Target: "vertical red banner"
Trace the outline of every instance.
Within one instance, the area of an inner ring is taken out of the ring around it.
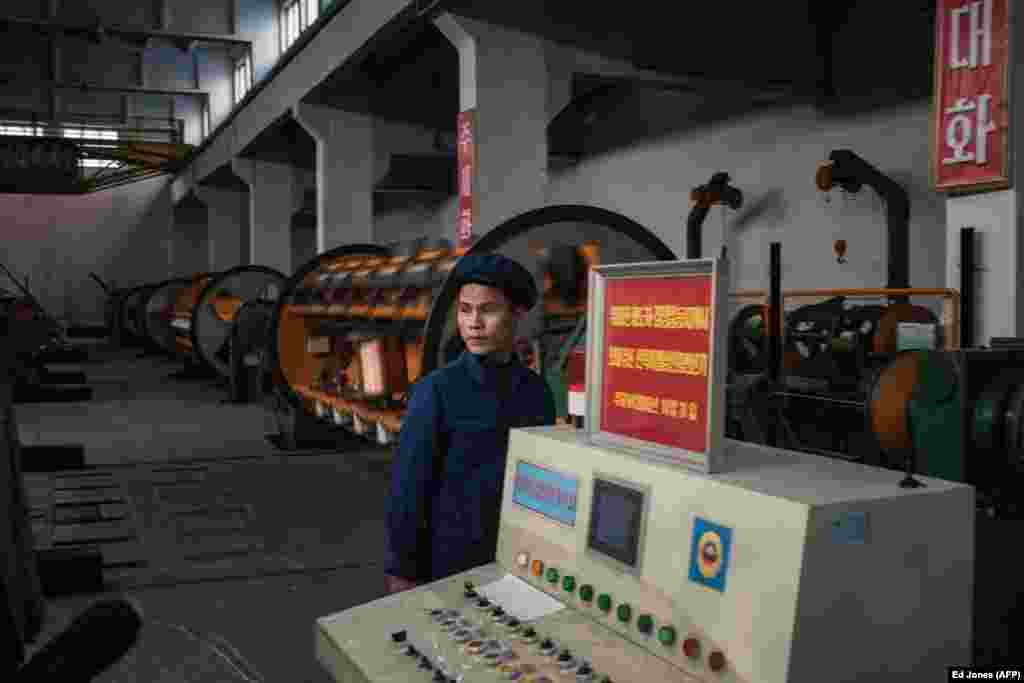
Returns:
[[[1010,89],[1009,85],[1010,27],[1009,0],[937,0],[935,75],[932,152],[932,176],[937,190],[959,192],[1005,189],[1009,186]]]
[[[475,172],[475,110],[467,110],[459,113],[457,123],[457,143],[458,189],[459,193],[457,227],[457,246],[462,247],[468,247],[473,241],[473,225],[475,214],[473,187]]]

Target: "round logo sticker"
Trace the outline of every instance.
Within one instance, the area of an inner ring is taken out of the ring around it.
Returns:
[[[699,539],[697,547],[699,555],[698,566],[700,572],[705,578],[710,579],[716,576],[721,571],[723,560],[723,550],[721,538],[717,532],[713,531],[706,531]]]

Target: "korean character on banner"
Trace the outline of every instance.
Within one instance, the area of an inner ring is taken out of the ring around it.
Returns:
[[[946,143],[953,155],[945,157],[941,162],[945,165],[950,165],[974,161],[977,165],[984,165],[988,160],[988,134],[995,131],[997,127],[991,117],[991,94],[982,94],[977,97],[977,101],[969,97],[958,98],[954,105],[945,110],[945,114],[950,115],[946,125]],[[974,151],[967,149],[973,144]]]
[[[949,68],[954,69],[966,68],[975,69],[980,65],[985,66],[991,65],[992,43],[992,21],[993,13],[992,0],[975,0],[950,11],[949,22],[950,33],[949,38]],[[967,14],[968,57],[960,57],[963,16]]]
[[[465,155],[469,153],[472,142],[472,134],[471,123],[468,117],[461,119],[459,127],[458,142],[461,154]]]

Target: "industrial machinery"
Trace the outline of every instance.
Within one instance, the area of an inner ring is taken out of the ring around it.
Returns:
[[[172,323],[174,319],[174,308],[178,295],[191,284],[191,280],[184,278],[166,280],[155,287],[145,289],[138,306],[144,311],[142,317],[143,343],[153,350],[172,356],[177,355],[175,341],[176,333]]]
[[[675,256],[652,232],[618,214],[588,206],[551,206],[521,214],[486,234],[469,249],[453,249],[447,241],[417,240],[385,247],[352,244],[323,254],[297,272],[285,286],[272,323],[271,369],[278,381],[278,392],[299,421],[310,416],[321,425],[333,425],[385,444],[393,442],[399,432],[408,388],[416,379],[458,355],[462,347],[454,322],[455,287],[446,279],[459,257],[466,253],[500,251],[520,261],[535,274],[542,297],[521,330],[521,358],[551,384],[560,416],[566,417],[568,384],[582,379],[582,353],[573,351],[583,342],[587,269],[610,255],[622,262],[673,260]]]
[[[600,426],[588,419],[586,432],[565,426],[512,429],[506,464],[495,562],[318,619],[315,638],[318,659],[337,681],[375,683],[387,681],[482,682],[505,680],[540,683],[568,680],[609,683],[641,680],[713,683],[838,683],[943,680],[950,666],[970,666],[975,502],[972,486],[923,476],[907,486],[898,473],[841,460],[720,438],[722,425],[708,424],[707,449],[722,456],[724,467],[705,473],[685,465],[690,455],[682,449],[659,458],[597,440]],[[711,353],[724,348],[727,331],[716,322],[709,336]],[[725,388],[708,380],[709,404],[720,405]],[[605,358],[601,342],[589,338],[587,357]],[[587,390],[615,391],[593,380]],[[604,313],[591,302],[590,319]],[[587,397],[607,406],[607,396]]]
[[[1022,442],[1017,394],[1024,396],[1024,351],[1008,340],[992,349],[971,348],[973,289],[973,231],[966,228],[961,237],[961,290],[910,288],[909,283],[909,202],[903,189],[851,152],[838,149],[819,169],[815,183],[823,191],[837,185],[852,193],[870,185],[885,201],[888,229],[888,280],[884,289],[808,290],[781,291],[781,246],[774,247],[770,259],[772,292],[735,291],[730,299],[728,404],[725,431],[732,438],[895,469],[910,468],[927,475],[976,485],[979,505],[1000,516],[1016,515]],[[690,231],[688,257],[699,258],[699,236]],[[836,258],[842,260],[846,244],[836,243]],[[710,193],[703,197],[722,202]]]
[[[276,305],[276,295],[272,299],[269,291],[267,298],[252,299],[243,304],[236,313],[233,323],[229,345],[230,351],[230,401],[238,403],[259,402],[272,388],[272,376],[269,370],[268,363],[271,334],[271,326]]]
[[[286,278],[282,273],[269,267],[254,265],[243,265],[215,274],[211,274],[194,296],[194,305],[191,311],[176,310],[176,329],[184,331],[187,324],[187,345],[196,363],[213,372],[222,380],[229,381],[231,376],[230,342],[236,314],[247,301],[276,299]],[[178,298],[179,303],[190,300],[191,292]],[[179,343],[185,345],[185,334],[179,334]]]

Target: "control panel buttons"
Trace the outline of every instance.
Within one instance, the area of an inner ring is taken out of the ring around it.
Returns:
[[[529,554],[525,552],[519,552],[516,557],[516,564],[521,568],[526,568],[529,564]]]
[[[398,644],[404,644],[407,638],[407,633],[404,629],[391,634],[391,639],[393,643]]]
[[[586,584],[580,587],[579,592],[580,599],[584,602],[589,603],[593,601],[594,595],[594,590],[593,586]]]
[[[532,574],[536,577],[541,577],[543,573],[544,567],[544,563],[540,560],[534,560],[531,566],[531,570]]]
[[[642,633],[649,636],[653,630],[654,623],[652,615],[647,614],[643,614],[638,617],[637,624],[637,629]]]
[[[620,622],[627,623],[631,620],[632,616],[632,612],[630,604],[622,603],[617,608],[617,616]]]
[[[609,612],[612,606],[612,600],[610,595],[606,594],[602,594],[598,596],[597,605],[600,610],[605,612]]]
[[[682,649],[686,656],[692,659],[699,657],[700,653],[700,644],[698,639],[693,637],[688,637],[683,643]]]
[[[563,577],[562,584],[565,591],[571,593],[575,591],[576,582],[574,577],[568,575]]]
[[[559,573],[558,569],[554,568],[549,568],[546,573],[546,577],[549,583],[556,584],[559,579]]]
[[[663,645],[668,646],[672,646],[676,640],[676,632],[674,626],[666,625],[668,626],[663,626],[658,629],[657,637],[659,642]]]
[[[708,666],[711,671],[718,672],[724,670],[726,663],[724,654],[720,651],[712,651],[708,658]]]

